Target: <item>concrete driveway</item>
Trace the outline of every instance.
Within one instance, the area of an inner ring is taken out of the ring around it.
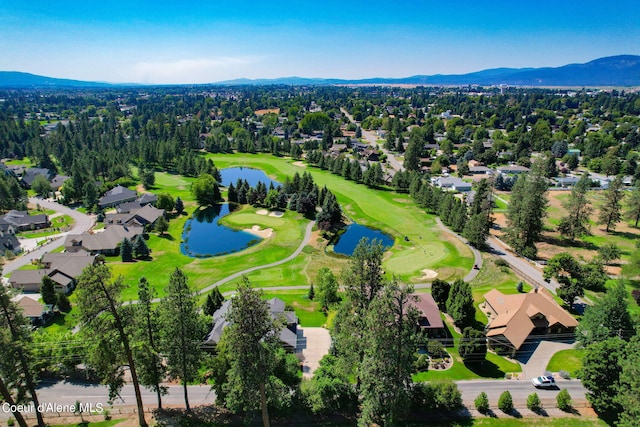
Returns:
[[[557,352],[562,350],[574,348],[574,343],[570,343],[557,341],[537,340],[524,345],[518,353],[516,357],[522,368],[523,379],[528,380],[543,375],[552,356]]]
[[[317,327],[297,327],[304,337],[299,344],[302,348],[301,355],[301,360],[303,364],[303,378],[311,378],[316,369],[318,369],[320,360],[328,353],[331,345],[331,339],[328,329]]]

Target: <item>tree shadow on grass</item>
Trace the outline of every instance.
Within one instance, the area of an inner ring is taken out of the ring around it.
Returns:
[[[173,236],[169,234],[165,233],[161,234],[159,234],[158,237],[171,241],[173,241],[175,240]]]
[[[555,236],[543,235],[541,241],[550,245],[567,248],[583,248],[589,250],[597,250],[598,246],[590,242],[586,242],[581,240],[572,240]]]
[[[465,367],[474,373],[484,378],[504,378],[506,373],[499,368],[500,367],[493,362],[486,360],[482,362],[464,362]]]

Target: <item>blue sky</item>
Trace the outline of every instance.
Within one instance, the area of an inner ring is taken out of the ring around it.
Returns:
[[[543,67],[585,62],[601,57],[622,54],[640,54],[640,5],[637,0],[605,1],[582,0],[494,1],[352,1],[258,1],[194,0],[189,2],[120,0],[102,1],[0,0],[0,70],[21,71],[56,77],[112,82],[169,83],[205,83],[237,78],[272,78],[290,76],[336,78],[402,77],[420,74],[457,74],[498,67]]]

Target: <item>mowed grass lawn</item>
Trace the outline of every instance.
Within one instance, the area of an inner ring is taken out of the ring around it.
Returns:
[[[568,372],[572,378],[575,378],[582,367],[582,361],[586,351],[582,349],[568,349],[566,350],[562,350],[554,354],[549,362],[546,370],[553,372],[558,372],[561,370]]]
[[[491,352],[487,352],[486,360],[480,364],[465,364],[458,351],[460,340],[462,335],[455,330],[448,320],[445,319],[445,325],[453,339],[454,344],[453,347],[445,347],[454,362],[451,368],[444,370],[429,370],[426,372],[421,372],[412,376],[413,380],[417,382],[444,379],[450,379],[454,381],[461,380],[489,378],[500,379],[504,378],[507,373],[512,373],[521,372],[521,368],[519,364],[508,360]]]
[[[385,190],[373,190],[314,167],[301,167],[299,163],[269,155],[235,154],[210,154],[206,156],[211,158],[218,168],[241,166],[257,168],[262,170],[273,179],[284,182],[287,176],[291,177],[297,172],[301,174],[308,171],[319,186],[327,186],[336,196],[347,216],[358,223],[380,229],[391,235],[395,241],[393,248],[386,254],[383,267],[388,274],[395,274],[402,280],[408,282],[419,282],[423,269],[432,269],[438,271],[441,278],[463,277],[473,265],[472,252],[456,239],[443,232],[436,226],[434,217],[427,214],[413,203],[408,196]]]

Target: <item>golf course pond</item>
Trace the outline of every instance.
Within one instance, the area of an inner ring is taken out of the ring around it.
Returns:
[[[244,167],[231,167],[220,170],[221,176],[221,185],[228,187],[230,183],[236,184],[237,180],[241,178],[247,181],[251,187],[255,187],[259,182],[263,182],[268,188],[273,183],[274,187],[282,185],[278,182],[269,178],[262,170]]]
[[[197,211],[193,215],[185,224],[182,236],[181,251],[183,254],[191,257],[204,258],[222,255],[240,251],[258,243],[262,240],[260,237],[242,230],[236,230],[219,223],[219,220],[230,213],[230,208],[228,204],[222,204],[209,207],[205,209]]]
[[[360,240],[364,238],[371,240],[376,239],[380,241],[385,249],[389,248],[394,245],[394,240],[390,236],[383,232],[366,226],[354,223],[347,226],[345,231],[340,235],[334,247],[334,252],[344,255],[351,256]]]

